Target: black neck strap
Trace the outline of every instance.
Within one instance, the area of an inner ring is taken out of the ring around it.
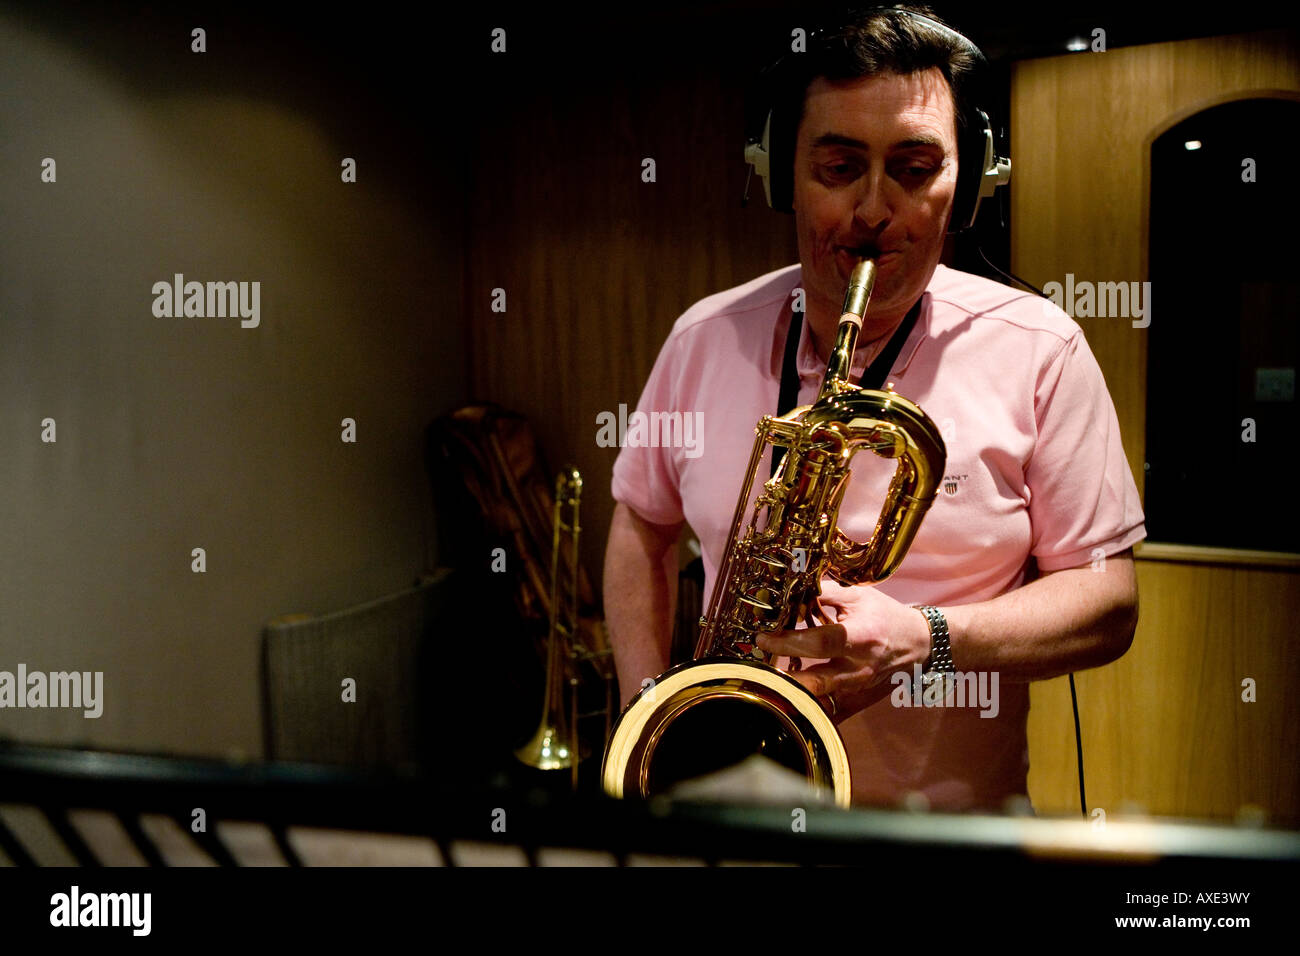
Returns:
[[[914,305],[896,330],[885,348],[864,371],[858,387],[877,390],[883,386],[919,316],[924,295]],[[782,415],[796,407],[800,382],[797,367],[797,356],[803,321],[802,312],[794,311],[792,315],[785,346],[777,414]],[[771,473],[773,477],[786,449],[778,446],[773,449]]]

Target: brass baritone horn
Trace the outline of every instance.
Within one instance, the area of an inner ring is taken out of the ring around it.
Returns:
[[[874,584],[887,578],[901,563],[937,490],[947,453],[938,427],[918,406],[892,392],[861,389],[849,383],[851,361],[875,279],[875,262],[861,259],[852,272],[837,335],[817,401],[780,417],[764,416],[756,427],[757,437],[693,661],[675,665],[646,686],[622,713],[609,740],[602,769],[603,787],[611,796],[649,796],[667,791],[677,782],[725,768],[758,752],[805,776],[814,786],[829,790],[840,807],[851,802],[850,769],[843,742],[819,700],[796,679],[768,664],[756,635],[793,628],[800,620],[818,625],[820,582],[825,575],[846,586]],[[872,537],[865,544],[853,540],[838,529],[838,513],[849,481],[851,460],[863,448],[899,461]],[[762,486],[746,529],[740,527],[755,477],[768,443],[788,449],[775,475]]]

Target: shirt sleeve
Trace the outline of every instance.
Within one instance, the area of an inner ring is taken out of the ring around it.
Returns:
[[[622,428],[626,420],[625,408],[621,406],[615,427],[619,430],[618,442],[622,447],[613,467],[611,494],[616,501],[624,504],[644,519],[654,524],[674,525],[685,520],[680,491],[680,471],[673,447],[649,447],[625,445]],[[670,410],[678,407],[677,390],[680,338],[675,329],[662,348],[641,395],[636,410],[647,415],[654,411]]]
[[[1099,367],[1081,331],[1074,332],[1045,367],[1035,392],[1035,416],[1038,432],[1034,451],[1026,469],[1026,482],[1030,492],[1031,552],[1044,572],[1082,566],[1097,558],[1124,550],[1145,537],[1144,517],[1138,492],[1123,449],[1116,413]]]

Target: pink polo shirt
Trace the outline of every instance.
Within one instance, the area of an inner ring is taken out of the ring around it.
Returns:
[[[1140,501],[1120,440],[1116,415],[1099,368],[1078,325],[1048,300],[939,265],[926,289],[919,317],[888,377],[897,392],[920,405],[944,434],[948,458],[940,491],[900,568],[878,588],[903,603],[949,606],[986,601],[1023,585],[1031,556],[1044,572],[1087,565],[1097,556],[1118,553],[1146,537]],[[654,524],[690,523],[704,551],[706,608],[760,417],[776,412],[784,344],[801,271],[797,264],[699,301],[677,320],[656,362],[636,410],[689,413],[701,430],[632,438],[620,452],[613,469],[612,496]],[[999,682],[996,717],[988,707],[901,707],[884,700],[838,725],[850,757],[855,802],[893,806],[908,791],[924,792],[934,809],[1000,809],[1007,796],[1026,793],[1028,685]],[[870,539],[895,465],[868,452],[858,453],[840,516],[840,528],[857,541]],[[814,401],[825,370],[804,322],[799,348],[800,405]],[[852,370],[855,382],[863,370],[866,351],[859,350]],[[769,450],[752,494],[771,472]]]

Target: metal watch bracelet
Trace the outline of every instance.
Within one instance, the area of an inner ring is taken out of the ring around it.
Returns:
[[[922,612],[926,618],[930,629],[930,654],[923,668],[922,680],[927,684],[942,675],[956,673],[951,651],[949,630],[945,616],[936,607],[925,605],[914,605],[916,609]]]

